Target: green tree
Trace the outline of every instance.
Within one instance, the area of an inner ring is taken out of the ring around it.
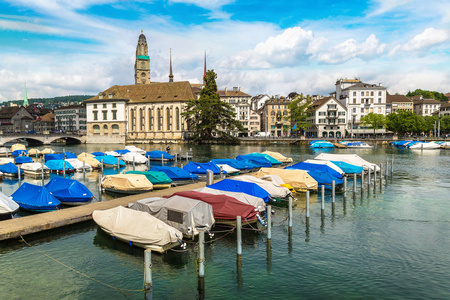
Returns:
[[[227,103],[221,101],[218,92],[216,81],[217,76],[214,70],[209,70],[205,76],[205,87],[201,90],[199,99],[194,99],[190,100],[186,103],[185,110],[182,114],[186,119],[189,129],[193,134],[194,141],[201,143],[213,140],[224,143],[239,143],[238,139],[230,135],[229,132],[238,131],[245,132],[246,130],[236,118],[233,108]]]
[[[435,99],[441,101],[448,101],[448,98],[442,93],[435,91],[431,91],[425,90],[417,89],[413,92],[409,91],[406,96],[409,97],[420,95],[425,99]]]
[[[361,118],[361,123],[362,125],[372,127],[374,131],[374,137],[375,135],[376,129],[384,127],[386,123],[386,119],[384,115],[380,114],[373,113],[369,113]]]
[[[420,133],[425,130],[424,119],[411,111],[400,110],[395,113],[391,113],[387,115],[386,120],[386,128],[391,131],[393,131],[403,136],[406,132],[411,133]]]
[[[312,101],[309,95],[305,96],[302,94],[297,94],[288,106],[289,113],[286,119],[291,121],[292,127],[292,131],[297,132],[302,132],[305,128],[310,126],[310,122],[307,121],[308,115],[312,106]]]

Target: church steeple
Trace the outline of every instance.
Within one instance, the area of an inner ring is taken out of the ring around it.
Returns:
[[[29,103],[27,98],[27,94],[26,83],[24,85],[24,97],[23,106],[25,107],[29,106]]]
[[[146,84],[150,83],[150,59],[148,55],[148,47],[145,35],[143,33],[142,29],[138,41],[136,51],[135,74],[135,84]]]
[[[170,50],[170,71],[169,78],[169,82],[173,82],[173,76],[174,78],[172,71],[172,64],[171,51],[171,47]]]
[[[205,49],[204,58],[204,68],[203,81],[203,85],[206,85],[205,76],[206,78],[206,69],[207,71],[206,66],[206,51]]]

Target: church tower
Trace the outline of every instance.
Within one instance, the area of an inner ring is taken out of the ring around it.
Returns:
[[[148,48],[146,38],[141,29],[141,33],[138,40],[136,51],[135,74],[135,84],[146,84],[150,83],[150,59],[148,55]]]

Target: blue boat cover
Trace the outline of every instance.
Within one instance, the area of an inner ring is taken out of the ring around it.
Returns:
[[[117,165],[119,161],[120,166],[124,166],[126,165],[124,161],[112,156],[108,155],[105,155],[101,156],[97,156],[94,158],[101,162],[103,161],[104,164],[112,165],[117,166]]]
[[[330,173],[318,171],[319,170],[310,169],[312,170],[307,170],[308,174],[315,179],[318,183],[318,188],[321,188],[322,185],[325,186],[325,189],[332,189],[332,182],[334,179],[336,187],[344,183],[344,179],[335,177],[330,174]],[[284,169],[296,169],[289,166]]]
[[[316,171],[328,173],[334,177],[338,178],[342,178],[342,176],[339,172],[328,166],[327,165],[310,163],[304,162],[300,162],[298,163],[288,167],[291,169],[298,169],[307,171],[312,170],[316,170]]]
[[[19,170],[17,166],[11,162],[8,163],[4,165],[0,165],[0,171],[3,173],[14,174],[18,174],[18,170]],[[23,172],[23,170],[21,170],[21,175]]]
[[[41,211],[55,210],[59,208],[60,204],[60,201],[50,194],[45,187],[35,185],[24,182],[11,196],[15,202],[17,202],[21,208],[30,210]]]
[[[332,163],[336,165],[340,168],[347,174],[360,173],[364,170],[363,167],[358,166],[350,164],[345,162],[339,161],[331,161]]]
[[[72,170],[74,169],[72,165],[68,162],[63,160],[51,160],[46,162],[45,161],[45,166],[46,166],[51,170],[62,171],[65,163],[65,170]]]
[[[191,173],[196,174],[207,174],[207,170],[212,170],[215,175],[221,174],[220,173],[220,167],[211,162],[204,163],[190,162],[188,164],[183,167],[183,169]],[[223,174],[226,174],[226,171],[224,169]]]
[[[106,155],[102,152],[94,152],[90,154],[93,154],[91,155],[98,156],[104,156]]]
[[[28,151],[26,150],[16,150],[12,152],[12,156],[17,157],[19,156],[28,154]]]
[[[265,190],[256,184],[255,183],[240,181],[229,179],[224,179],[216,183],[208,186],[208,188],[225,191],[235,192],[239,192],[261,198],[266,202],[269,202],[270,194]]]
[[[52,160],[64,160],[64,155],[62,154],[45,154],[44,157],[44,161],[46,162]]]
[[[324,141],[318,141],[320,142],[315,142],[310,145],[311,148],[334,148],[334,145],[332,143]]]
[[[248,160],[258,167],[258,168],[263,167],[272,167],[272,163],[267,159],[263,157],[259,156],[252,155],[246,154],[248,155],[239,155],[235,158],[238,160]]]
[[[192,174],[189,172],[178,167],[158,166],[151,166],[150,170],[153,171],[160,171],[165,173],[168,177],[174,181],[187,180],[197,180],[199,179],[198,175]]]
[[[14,160],[16,164],[28,163],[32,163],[33,161],[31,157],[25,156],[17,156],[19,157],[15,157]]]
[[[129,171],[125,173],[128,174],[138,174],[145,175],[148,180],[153,184],[168,184],[173,182],[174,181],[163,172],[159,171]]]
[[[79,182],[75,180],[58,177],[53,177],[50,182],[45,185],[45,188],[56,198],[61,202],[88,202],[92,200],[93,195],[86,186]]]
[[[408,148],[412,146],[413,145],[420,143],[424,143],[421,141],[412,141],[409,143],[405,145],[408,147]]]
[[[400,141],[395,145],[398,147],[405,147],[406,145],[407,144],[413,141],[409,140],[406,140],[404,141]]]
[[[267,154],[254,152],[255,153],[250,153],[250,155],[258,156],[263,157],[270,161],[271,164],[274,165],[281,165],[282,163],[282,162],[278,160]]]
[[[150,157],[150,159],[154,159],[156,160],[161,159],[162,156],[165,159],[170,160],[174,159],[175,156],[173,155],[171,155],[165,151],[153,150],[154,151],[146,152],[145,156],[148,157]]]
[[[118,153],[119,155],[123,155],[130,152],[129,150],[125,149],[121,150],[115,150],[114,152]]]
[[[217,165],[220,164],[226,164],[232,167],[233,168],[240,170],[251,170],[256,167],[255,166],[254,164],[250,164],[248,160],[227,159],[213,159],[210,161]]]
[[[77,155],[75,153],[69,152],[63,152],[62,155],[65,156],[65,159],[77,158]]]
[[[311,145],[316,142],[327,142],[324,140],[313,140],[309,142],[309,145]]]

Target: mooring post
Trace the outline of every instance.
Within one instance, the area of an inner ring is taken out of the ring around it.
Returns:
[[[21,185],[21,175],[20,170],[21,172],[21,166],[18,166],[18,183],[20,187]]]
[[[66,173],[65,168],[65,161],[63,161],[63,177],[65,178]]]
[[[306,225],[309,226],[310,212],[310,192],[308,189],[306,192]]]
[[[333,180],[332,183],[332,205],[336,204],[335,203],[335,188],[336,188],[335,184],[335,180]]]
[[[223,166],[220,166],[220,179],[223,179],[224,178],[223,174],[224,176],[223,171]]]
[[[391,167],[391,177],[393,177],[394,167],[394,159],[392,156]]]
[[[178,154],[176,152],[175,154],[175,162],[177,162],[178,158]]]
[[[237,216],[236,219],[236,225],[237,243],[237,255],[240,256],[242,255],[242,229],[241,216]]]
[[[186,161],[190,160],[189,159],[189,152],[186,152]]]
[[[45,183],[44,179],[45,181],[44,175],[45,177],[44,163],[41,163],[41,172],[42,182],[42,186],[44,186],[44,181]]]
[[[104,171],[103,157],[101,160],[101,175],[103,175]],[[119,162],[119,159],[118,160]],[[118,164],[119,166],[119,163]]]
[[[347,190],[347,176],[344,176],[344,186],[343,184],[344,195],[345,197]]]
[[[357,177],[355,172],[353,175],[353,192],[355,195],[357,188]]]
[[[146,249],[144,253],[144,286],[145,298],[148,299],[152,297],[148,294],[151,294],[152,290],[152,270],[151,253],[152,253],[150,249]]]
[[[101,180],[102,182],[102,176],[100,173],[98,176],[98,187],[100,195],[102,191]]]
[[[325,205],[325,188],[324,184],[322,184],[321,189],[321,213],[322,217],[324,215]]]
[[[365,181],[364,176],[364,169],[361,173],[361,194],[363,194],[364,190]]]
[[[291,196],[289,197],[288,210],[288,215],[289,213],[288,219],[289,217],[288,226],[290,228],[292,228],[293,224],[293,206],[292,208],[293,204],[293,197]]]
[[[199,244],[198,251],[198,277],[200,278],[204,278],[204,266],[205,260],[204,247],[204,231],[200,231],[199,234],[199,239],[198,246]]]
[[[83,159],[83,180],[85,180],[85,172],[86,174],[85,165],[85,159]]]
[[[161,161],[163,167],[164,165],[164,156],[165,155],[161,154]]]
[[[214,175],[213,171],[208,169],[207,172],[206,179],[207,181],[206,186],[208,186],[214,184]]]
[[[387,159],[386,163],[385,174],[385,184],[387,187],[388,183],[388,179],[389,175],[388,176],[389,168],[389,162]]]
[[[383,180],[383,175],[382,177],[383,172],[382,174],[383,169],[383,165],[381,162],[380,167],[380,192],[382,192]]]
[[[135,171],[135,156],[133,156],[133,171]]]
[[[271,205],[268,205],[267,208],[266,212],[267,218],[267,239],[270,240],[271,240],[271,231],[272,225],[271,216],[272,210]]]
[[[374,193],[376,193],[377,185],[377,167],[375,164],[374,171]]]
[[[371,185],[371,170],[372,169],[368,168],[368,189],[370,193]]]
[[[148,168],[149,170],[150,168],[150,156],[148,156],[147,164]]]
[[[118,175],[120,172],[120,160],[121,159],[117,158],[118,162],[117,163]],[[103,173],[103,159],[102,161],[102,175]]]

